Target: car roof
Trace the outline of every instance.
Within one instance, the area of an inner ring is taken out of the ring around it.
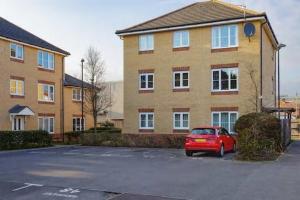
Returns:
[[[220,129],[223,127],[215,126],[201,126],[193,128],[194,129]]]

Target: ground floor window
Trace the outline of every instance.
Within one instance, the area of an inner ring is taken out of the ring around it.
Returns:
[[[173,128],[176,129],[189,129],[189,113],[187,112],[174,112],[173,115]]]
[[[154,129],[154,113],[152,112],[148,112],[146,113],[139,113],[139,125],[140,129]]]
[[[47,133],[54,133],[54,117],[39,117],[38,120],[38,124],[39,130],[44,130],[49,132]]]
[[[85,118],[82,119],[81,117],[74,117],[73,120],[73,131],[78,131],[85,130]]]
[[[220,126],[228,130],[230,134],[231,133],[234,133],[234,126],[236,121],[238,117],[238,113],[236,112],[213,112],[212,115],[212,125],[215,126]]]

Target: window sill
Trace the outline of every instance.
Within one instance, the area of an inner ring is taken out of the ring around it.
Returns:
[[[189,47],[173,47],[173,52],[180,51],[188,51],[189,49]]]
[[[54,102],[42,101],[38,101],[38,104],[47,104],[54,105],[56,103]]]
[[[225,48],[211,49],[211,53],[225,52],[238,51],[238,47],[228,47],[230,48]]]
[[[173,129],[173,133],[189,133],[190,132],[189,129]]]
[[[212,90],[211,95],[238,95],[239,93],[239,91],[213,91]]]
[[[139,54],[153,54],[154,52],[154,50],[147,50],[143,51],[139,51]]]
[[[21,63],[24,63],[24,60],[15,58],[13,58],[11,56],[10,61]]]
[[[139,132],[142,133],[153,133],[154,131],[154,129],[139,129]]]
[[[191,90],[188,88],[173,88],[173,92],[188,92]]]
[[[23,95],[10,95],[11,98],[24,99],[26,97]]]
[[[38,65],[38,70],[41,71],[50,72],[55,73],[55,70],[47,69],[43,68],[39,66]]]
[[[141,94],[148,93],[154,93],[154,90],[139,90],[140,95]]]

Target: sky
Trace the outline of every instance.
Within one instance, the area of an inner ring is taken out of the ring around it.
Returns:
[[[92,46],[98,49],[101,53],[106,65],[106,80],[111,81],[122,80],[123,76],[123,58],[122,41],[115,34],[116,30],[125,28],[161,15],[189,4],[198,1],[194,0],[0,0],[0,16],[16,24],[55,45],[70,52],[72,55],[66,58],[66,72],[77,77],[80,73],[80,59],[84,57],[88,47]],[[300,6],[300,0],[226,0],[224,1],[238,5],[246,4],[247,8],[266,12],[270,20],[279,41],[287,45],[285,49],[281,50],[281,88],[282,94],[293,96],[300,92],[300,14],[299,10]]]

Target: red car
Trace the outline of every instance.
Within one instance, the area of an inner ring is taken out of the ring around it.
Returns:
[[[185,151],[187,156],[191,156],[194,154],[192,153],[201,152],[213,152],[217,154],[221,157],[223,157],[224,153],[230,151],[235,152],[236,150],[236,142],[232,135],[230,135],[228,131],[224,128],[220,127],[200,127],[198,128],[194,128],[190,134],[186,136],[185,147]]]

